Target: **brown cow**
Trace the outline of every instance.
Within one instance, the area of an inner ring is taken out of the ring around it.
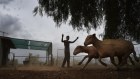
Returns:
[[[107,39],[102,41],[97,38],[96,35],[97,34],[92,34],[94,35],[88,35],[85,40],[84,45],[86,46],[90,44],[92,44],[97,48],[99,55],[99,60],[101,63],[102,64],[106,66],[106,65],[105,63],[101,61],[101,59],[106,57],[110,57],[111,61],[112,64],[116,65],[114,61],[114,57],[117,56],[120,60],[119,59],[120,63],[119,64],[120,66],[124,64],[125,63],[126,63],[128,56],[131,61],[132,61],[131,57],[129,56],[132,52],[134,56],[134,57],[137,62],[139,61],[136,55],[136,53],[134,49],[134,47],[132,43],[132,42],[126,40],[120,39]]]
[[[80,61],[78,65],[81,65],[84,60],[88,57],[88,60],[85,65],[82,69],[84,69],[87,65],[92,59],[93,58],[98,59],[96,58],[100,58],[99,57],[98,53],[95,47],[94,46],[90,46],[86,47],[87,46],[79,46],[81,45],[77,46],[74,50],[73,54],[76,55],[80,53],[85,53],[89,54],[85,56],[81,61],[81,63]]]

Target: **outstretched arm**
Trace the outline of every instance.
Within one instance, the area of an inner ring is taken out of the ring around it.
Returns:
[[[70,41],[70,43],[74,43],[79,37],[77,37],[74,41]]]
[[[61,42],[64,42],[63,37],[65,36],[62,34]]]

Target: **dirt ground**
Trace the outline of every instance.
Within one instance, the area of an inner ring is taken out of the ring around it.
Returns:
[[[106,68],[97,66],[93,68],[93,67],[91,68],[89,67],[84,70],[80,70],[82,69],[80,67],[64,68],[57,67],[53,67],[39,66],[41,67],[33,66],[29,66],[27,67],[17,67],[13,68],[12,66],[12,68],[8,67],[0,68],[0,79],[140,79],[140,69],[129,68],[125,68],[120,70],[117,70],[113,68]]]

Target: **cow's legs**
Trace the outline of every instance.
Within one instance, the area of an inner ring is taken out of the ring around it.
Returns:
[[[110,57],[111,62],[114,66],[118,66],[117,65],[115,62],[114,57]]]
[[[132,64],[132,65],[136,65],[135,64],[131,57],[129,55],[129,59]]]
[[[89,56],[87,55],[77,64],[80,65],[81,65],[84,60]]]
[[[98,58],[100,59],[98,59],[101,64],[105,66],[107,66],[107,64],[101,61],[101,57]]]
[[[86,69],[85,68],[92,59],[92,57],[89,57],[89,58],[85,65],[82,69]]]

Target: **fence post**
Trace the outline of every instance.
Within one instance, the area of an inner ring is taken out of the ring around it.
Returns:
[[[74,55],[73,57],[73,66],[74,64]]]
[[[15,63],[15,54],[13,52],[13,61],[12,62],[14,67]]]
[[[58,66],[58,48],[57,51],[57,55],[56,66]]]
[[[0,37],[0,67],[2,65],[2,61],[3,51],[2,43],[2,39]]]

